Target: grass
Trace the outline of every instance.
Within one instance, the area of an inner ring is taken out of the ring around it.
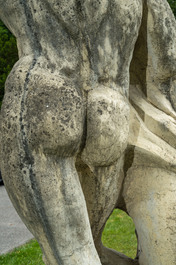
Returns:
[[[0,258],[0,265],[42,265],[44,264],[42,260],[42,253],[38,243],[36,240],[31,240],[30,242],[16,249],[12,252],[5,255],[1,255]]]
[[[112,214],[106,224],[105,228],[103,232],[102,241],[104,245],[108,247],[118,251],[128,256],[128,257],[135,258],[137,249],[137,241],[135,233],[135,229],[134,224],[132,220],[127,214],[120,210],[114,210]]]
[[[137,245],[136,238],[134,231],[134,225],[130,217],[129,217],[122,211],[118,210],[114,210],[107,223],[104,230],[102,238],[103,244],[108,247],[116,250],[123,253],[128,256],[133,258],[135,257]],[[31,240],[30,242],[16,249],[12,252],[5,255],[0,255],[0,265],[45,265],[42,261],[42,253],[40,249],[39,245],[35,240]]]

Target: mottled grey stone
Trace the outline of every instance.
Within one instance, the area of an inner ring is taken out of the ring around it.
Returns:
[[[20,59],[13,68],[6,82],[6,89],[0,116],[0,163],[4,181],[10,197],[23,221],[38,241],[43,252],[43,258],[46,265],[132,265],[155,265],[176,264],[175,243],[175,232],[176,216],[175,211],[176,195],[175,191],[176,157],[176,99],[175,95],[176,57],[176,22],[166,0],[49,0],[38,1],[12,0],[0,1],[0,17],[16,37]],[[133,218],[138,236],[138,247],[137,258],[133,260],[115,251],[104,247],[101,242],[101,235],[106,222],[115,207],[125,210]]]

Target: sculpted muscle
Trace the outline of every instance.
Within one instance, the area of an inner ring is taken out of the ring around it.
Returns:
[[[95,90],[89,92],[88,96],[87,115],[87,134],[86,145],[82,155],[83,160],[89,165],[98,166],[106,166],[111,164],[121,157],[126,148],[129,130],[129,110],[128,103],[127,99],[118,92],[105,86],[101,86]]]
[[[12,0],[0,0],[0,17],[17,38],[19,59],[10,74],[6,83],[6,91],[1,111],[0,122],[0,164],[6,187],[19,214],[39,242],[43,252],[43,259],[46,265],[133,265],[153,265],[164,264],[175,265],[174,237],[172,231],[172,224],[174,219],[175,191],[175,116],[175,51],[176,35],[174,18],[168,10],[167,0]],[[103,246],[101,242],[101,235],[107,219],[115,207],[124,208],[134,219],[139,240],[138,249],[139,258],[133,260]],[[165,211],[171,214],[169,221],[164,215]]]
[[[14,67],[7,82],[6,94],[2,109],[1,137],[5,139],[2,150],[6,150],[6,156],[2,157],[8,164],[2,163],[2,171],[6,171],[7,179],[6,183],[12,182],[8,192],[13,194],[12,198],[18,211],[30,230],[40,243],[44,255],[43,259],[47,265],[101,265],[100,260],[95,248],[85,201],[75,165],[75,161],[80,157],[80,168],[84,168],[86,163],[92,168],[100,167],[95,178],[88,171],[88,179],[102,178],[107,181],[100,183],[99,188],[96,181],[91,187],[91,181],[87,186],[90,192],[95,189],[102,195],[96,197],[93,203],[94,196],[90,196],[89,210],[93,213],[94,238],[99,237],[105,222],[115,205],[116,197],[120,193],[122,181],[121,174],[123,163],[123,156],[127,144],[129,111],[128,103],[129,73],[129,66],[138,32],[142,14],[142,1],[138,0],[122,2],[110,0],[92,1],[54,1],[37,1],[9,0],[2,3],[4,12],[1,16],[17,38],[20,60]],[[12,148],[13,152],[9,152],[8,145]],[[17,114],[14,120],[14,108]],[[99,211],[95,212],[95,203]],[[19,200],[20,196],[24,197],[23,201]],[[114,187],[113,180],[118,183]],[[33,219],[38,226],[33,225]],[[7,104],[11,99],[11,105]],[[85,172],[81,170],[83,177]]]
[[[67,84],[61,77],[55,76],[42,75],[34,74],[29,85],[30,89],[26,101],[27,112],[26,113],[26,118],[29,122],[28,137],[31,147],[37,149],[42,148],[44,152],[58,156],[73,156],[79,149],[83,133],[83,129],[85,117],[84,102],[83,95],[79,89]],[[32,91],[33,88],[36,91]]]

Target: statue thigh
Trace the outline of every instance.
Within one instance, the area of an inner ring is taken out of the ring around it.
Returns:
[[[75,166],[75,156],[79,149],[83,134],[84,118],[84,108],[83,99],[80,92],[74,87],[64,85],[64,81],[53,77],[49,80],[45,80],[44,76],[36,75],[41,72],[34,70],[27,71],[23,65],[19,63],[9,76],[7,85],[9,90],[6,93],[2,109],[1,135],[4,139],[2,145],[2,152],[5,154],[2,159],[2,169],[6,186],[9,194],[19,214],[26,225],[38,241],[43,251],[45,264],[60,265],[72,264],[99,265],[100,263],[93,241],[84,197],[82,191]],[[17,111],[14,115],[14,109]]]

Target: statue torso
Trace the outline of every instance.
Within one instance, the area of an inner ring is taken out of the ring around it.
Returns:
[[[52,0],[23,2],[18,0],[10,4],[10,0],[2,4],[4,12],[11,14],[11,16],[18,17],[17,26],[14,22],[11,26],[19,41],[26,39],[25,44],[20,47],[20,55],[23,56],[33,53],[46,58],[46,60],[51,62],[46,66],[55,69],[58,71],[68,72],[74,75],[79,72],[83,76],[91,82],[90,79],[96,82],[114,82],[123,87],[128,87],[128,78],[129,67],[135,43],[137,38],[142,16],[142,0],[83,0],[72,0],[68,1],[62,0]],[[17,16],[17,12],[20,12],[21,16]],[[43,67],[47,64],[43,64]]]

